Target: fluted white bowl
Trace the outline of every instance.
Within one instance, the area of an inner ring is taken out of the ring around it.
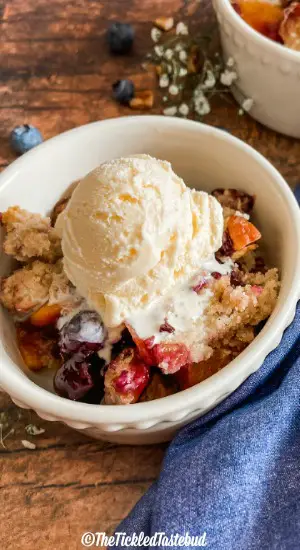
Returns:
[[[151,443],[170,439],[179,427],[202,415],[234,391],[248,376],[259,368],[267,354],[279,344],[284,330],[292,320],[299,295],[300,253],[300,219],[298,206],[289,187],[271,164],[252,148],[224,131],[195,122],[156,116],[122,118],[93,123],[65,133],[42,144],[16,161],[0,175],[0,211],[14,204],[46,215],[71,182],[80,178],[105,160],[135,153],[147,153],[171,162],[175,171],[192,187],[209,191],[217,187],[235,187],[255,194],[257,198],[254,214],[263,236],[270,262],[281,269],[282,286],[276,308],[262,331],[243,353],[220,372],[194,387],[159,400],[125,406],[100,406],[73,402],[55,395],[52,385],[53,372],[32,373],[24,366],[16,345],[13,323],[5,311],[1,310],[0,329],[0,384],[18,406],[35,410],[40,417],[52,421],[60,421],[93,437],[123,443]],[[2,255],[1,262],[2,275],[8,273],[9,263]]]
[[[293,137],[300,138],[300,52],[293,50],[271,40],[256,31],[243,20],[234,9],[229,0],[213,0],[213,4],[219,25],[224,58],[226,62],[231,56],[235,61],[238,78],[233,87],[233,93],[240,105],[245,97],[253,100],[253,105],[249,114],[258,121],[274,130]]]

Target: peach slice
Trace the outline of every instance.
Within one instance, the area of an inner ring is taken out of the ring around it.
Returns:
[[[247,23],[253,28],[262,34],[276,41],[280,41],[280,37],[278,33],[280,24],[283,18],[283,11],[282,7],[268,2],[245,0],[239,0],[237,3],[233,3],[236,10]]]
[[[211,376],[216,373],[228,364],[233,358],[231,353],[225,353],[220,350],[216,350],[213,355],[209,359],[202,361],[198,363],[193,363],[180,369],[175,375],[180,388],[182,390],[186,389],[193,386],[198,383],[202,382]]]
[[[42,331],[24,326],[17,326],[17,340],[19,349],[26,366],[33,371],[37,371],[45,367],[59,366],[52,352],[55,344],[55,339],[46,337]]]
[[[235,250],[240,250],[261,238],[261,234],[253,224],[241,216],[237,216],[233,215],[228,218],[227,224],[227,228]]]
[[[168,396],[173,394],[178,391],[178,385],[175,380],[175,376],[164,376],[158,372],[154,372],[148,385],[144,391],[140,399],[141,402],[150,401]]]
[[[38,327],[41,327],[53,324],[56,322],[60,315],[61,311],[61,305],[57,304],[46,304],[36,311],[32,313],[29,319],[31,324]]]

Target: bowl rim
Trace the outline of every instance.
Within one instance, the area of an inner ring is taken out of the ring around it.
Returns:
[[[235,26],[238,26],[243,33],[248,35],[261,46],[263,46],[271,52],[269,53],[279,54],[292,61],[296,61],[300,62],[300,52],[287,47],[266,37],[260,33],[243,20],[241,16],[235,11],[232,5],[230,0],[212,0],[217,4],[227,13],[229,17],[231,17],[235,24]]]
[[[132,404],[128,406],[104,405],[94,405],[71,401],[51,393],[33,382],[23,373],[11,371],[9,367],[12,360],[1,361],[1,386],[14,399],[32,409],[53,417],[48,419],[86,423],[91,426],[106,424],[129,425],[148,420],[164,421],[165,416],[188,407],[187,415],[201,406],[201,402],[218,391],[221,395],[225,393],[225,388],[229,386],[230,392],[240,384],[240,372],[237,365],[243,363],[243,373],[248,366],[247,376],[253,372],[250,366],[258,361],[262,363],[265,358],[279,343],[284,330],[292,320],[291,311],[295,312],[297,300],[300,297],[296,282],[300,272],[300,245],[296,251],[295,268],[293,280],[284,303],[277,302],[276,307],[262,331],[246,349],[223,369],[206,380],[192,387],[161,399],[147,402]],[[249,145],[225,131],[199,122],[157,115],[121,117],[94,122],[73,129],[51,138],[15,161],[0,174],[0,193],[3,185],[9,184],[14,173],[22,169],[22,165],[33,161],[42,151],[46,151],[75,135],[85,135],[92,127],[100,126],[103,130],[107,127],[119,127],[130,123],[151,124],[156,127],[177,128],[199,132],[205,135],[212,135],[219,139],[229,142],[235,147],[241,149],[259,163],[272,177],[273,184],[287,205],[295,226],[296,238],[300,244],[300,216],[297,202],[291,190],[281,175],[269,161]]]

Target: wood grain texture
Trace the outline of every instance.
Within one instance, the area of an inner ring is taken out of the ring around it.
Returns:
[[[82,548],[80,541],[82,534],[87,531],[105,531],[111,534],[116,526],[128,513],[158,475],[166,445],[137,447],[121,446],[94,441],[62,425],[43,421],[30,411],[17,409],[3,392],[0,396],[0,408],[10,424],[2,429],[4,447],[0,444],[0,513],[2,538],[1,543],[3,550],[31,549],[36,548],[43,550],[51,548],[58,550]],[[45,429],[44,433],[38,436],[28,436],[25,428],[29,423]],[[24,439],[37,445],[34,450],[28,450],[21,444]]]
[[[109,117],[132,114],[130,110],[115,103],[111,98],[111,84],[120,77],[131,77],[139,89],[155,87],[154,74],[143,71],[141,64],[151,45],[150,35],[151,21],[162,15],[172,15],[178,20],[187,17],[192,28],[214,21],[210,1],[190,2],[186,5],[185,0],[72,0],[0,0],[0,170],[15,159],[8,143],[8,135],[15,125],[27,122],[38,126],[46,139],[79,125]],[[84,531],[111,531],[130,510],[158,474],[165,449],[164,445],[138,448],[120,447],[90,440],[62,425],[42,421],[33,413],[18,410],[5,395],[0,394],[0,408],[10,420],[10,426],[2,430],[4,437],[13,425],[14,431],[4,441],[5,448],[0,445],[0,488],[1,548],[7,550],[56,549],[81,548],[80,537]],[[300,180],[300,142],[267,130],[247,116],[238,117],[236,103],[230,104],[217,100],[210,115],[205,120],[210,124],[226,128],[265,155],[278,169],[292,187]],[[105,33],[109,20],[133,21],[136,31],[135,50],[126,58],[109,57],[105,41]],[[31,438],[24,430],[29,422],[45,428],[45,434]],[[36,449],[31,451],[24,448],[21,442],[24,438],[36,443]],[[161,111],[157,93],[153,114]]]

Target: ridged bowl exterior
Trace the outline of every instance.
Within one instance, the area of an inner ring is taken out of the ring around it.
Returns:
[[[174,169],[191,187],[211,191],[217,187],[237,187],[257,196],[254,217],[261,230],[271,264],[280,267],[282,286],[275,310],[263,329],[250,346],[230,364],[209,379],[189,389],[156,401],[125,406],[99,406],[73,402],[55,395],[52,381],[54,372],[32,373],[24,366],[17,348],[12,321],[4,310],[0,310],[0,384],[18,406],[35,410],[41,418],[51,421],[59,421],[94,438],[129,444],[153,443],[170,439],[179,427],[204,414],[223,400],[242,384],[244,380],[261,366],[267,354],[279,344],[284,330],[292,321],[300,294],[300,216],[298,206],[289,187],[271,164],[252,148],[226,132],[199,123],[159,116],[122,118],[94,123],[68,132],[50,140],[16,161],[0,175],[0,209],[4,210],[14,204],[44,214],[49,211],[70,183],[78,179],[105,160],[134,153],[148,153],[171,161]],[[11,266],[4,255],[0,263],[0,274],[5,275]]]
[[[238,102],[242,103],[244,98],[250,98],[254,102],[249,114],[255,119],[269,128],[292,137],[300,138],[300,52],[292,50],[270,40],[261,35],[244,22],[232,7],[229,0],[213,0],[213,4],[219,25],[224,59],[234,58],[238,79],[233,87],[233,92]]]

